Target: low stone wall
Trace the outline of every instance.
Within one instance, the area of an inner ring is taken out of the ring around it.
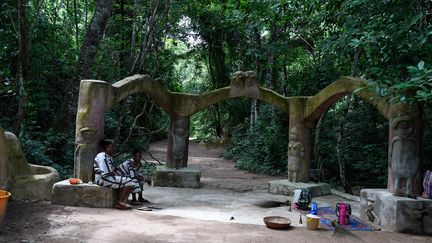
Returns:
[[[51,190],[54,183],[60,180],[60,177],[57,171],[52,167],[29,164],[27,161],[24,153],[17,137],[13,133],[5,132],[0,126],[0,188],[11,192],[11,198],[15,200],[27,199],[38,200],[51,200]]]
[[[28,175],[24,175],[16,176],[11,192],[14,200],[19,200],[23,199],[44,200],[51,200],[52,190],[53,185],[61,179],[57,171],[53,167],[44,166],[29,164],[31,173]]]

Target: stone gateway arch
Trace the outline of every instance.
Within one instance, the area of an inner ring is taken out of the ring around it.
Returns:
[[[377,109],[390,122],[388,157],[389,169],[388,190],[401,195],[415,195],[420,192],[413,186],[413,182],[418,178],[419,152],[421,133],[420,111],[418,104],[394,104],[382,97],[377,96],[374,92],[367,88],[371,83],[361,79],[349,77],[343,77],[328,86],[314,96],[285,97],[271,90],[261,87],[257,82],[255,72],[251,71],[243,72],[238,71],[233,74],[230,86],[204,93],[200,95],[194,94],[170,92],[161,86],[147,75],[136,75],[126,78],[111,85],[107,82],[94,80],[81,80],[76,122],[76,142],[74,164],[74,176],[86,182],[91,181],[93,170],[93,160],[98,151],[98,143],[104,136],[104,126],[105,112],[115,104],[128,96],[139,92],[143,92],[153,99],[156,104],[168,114],[170,119],[167,152],[167,168],[172,169],[187,168],[189,132],[189,117],[197,112],[226,99],[238,97],[248,97],[261,100],[270,103],[289,115],[289,127],[290,139],[288,147],[288,162],[289,180],[296,182],[309,182],[309,176],[311,153],[311,131],[320,115],[324,112],[342,96],[352,93],[363,98],[374,105]],[[402,191],[402,184],[406,185]]]
[[[152,98],[155,103],[169,115],[170,122],[169,126],[166,167],[160,168],[156,174],[155,186],[199,187],[200,171],[187,166],[188,159],[189,127],[190,116],[209,106],[230,98],[241,97],[248,97],[268,102],[289,115],[289,141],[287,151],[288,180],[282,180],[281,184],[277,184],[277,191],[280,187],[284,195],[292,189],[302,187],[321,187],[309,182],[309,177],[311,154],[311,132],[320,116],[342,96],[353,93],[371,103],[389,121],[388,160],[388,182],[387,189],[362,189],[360,197],[360,216],[364,219],[375,223],[386,229],[401,232],[432,233],[432,229],[429,225],[432,220],[432,212],[432,201],[420,198],[410,199],[420,193],[420,182],[421,176],[419,172],[421,131],[421,107],[416,103],[391,103],[385,98],[377,96],[374,91],[374,84],[365,80],[351,77],[343,77],[329,85],[314,96],[284,97],[273,91],[260,86],[253,71],[233,73],[230,86],[200,94],[194,94],[170,92],[147,75],[134,75],[112,84],[96,80],[82,80],[80,86],[75,133],[74,176],[86,182],[91,182],[93,173],[93,159],[99,150],[98,143],[104,136],[104,128],[105,112],[115,104],[130,95],[141,92]],[[67,179],[54,184],[52,191],[52,203],[73,206],[104,207],[114,207],[117,195],[115,190],[90,183],[71,185]],[[323,185],[316,195],[330,193],[329,185]],[[273,181],[268,184],[270,193],[272,188],[278,181]],[[159,179],[168,183],[164,184],[156,183]]]

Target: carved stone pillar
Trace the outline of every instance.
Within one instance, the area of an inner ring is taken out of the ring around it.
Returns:
[[[305,111],[306,107],[306,98],[289,98],[289,125],[290,139],[288,147],[288,164],[289,176],[288,180],[295,182],[309,182],[310,161],[311,155],[311,133],[310,128],[304,118]]]
[[[93,169],[93,162],[98,150],[99,141],[104,137],[104,117],[110,92],[110,88],[108,83],[102,81],[88,80],[83,80],[80,84],[80,89],[77,112],[76,120],[74,166],[74,176],[86,182],[92,181]]]
[[[418,104],[392,104],[390,107],[388,161],[388,190],[397,196],[409,196],[413,197],[420,194],[421,188],[420,175],[419,171],[420,159],[421,130],[422,128],[421,113]]]
[[[189,117],[170,117],[170,123],[168,139],[167,154],[167,168],[175,169],[179,169],[187,166],[188,155],[189,133]]]

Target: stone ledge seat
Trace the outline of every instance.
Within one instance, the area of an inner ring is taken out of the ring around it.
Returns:
[[[298,189],[305,188],[310,190],[312,194],[312,197],[327,195],[331,194],[331,189],[329,184],[320,182],[319,183],[309,182],[311,183],[297,182],[291,182],[286,179],[284,180],[277,180],[269,181],[268,184],[268,192],[272,194],[291,196],[295,195],[294,194],[294,190]]]
[[[153,186],[166,187],[194,188],[199,188],[200,186],[201,171],[197,168],[191,167],[186,167],[179,169],[172,169],[165,166],[156,166],[156,172],[153,183]]]
[[[51,203],[54,204],[69,206],[96,207],[94,208],[111,208],[115,206],[118,200],[118,195],[117,190],[107,187],[103,187],[95,184],[89,183],[75,184],[73,185],[69,183],[69,180],[64,180],[54,184],[52,188],[52,198]]]
[[[363,189],[360,193],[360,207],[361,205],[360,215],[362,219],[369,221],[369,218],[366,213],[367,203],[368,205],[368,198],[374,200],[374,211],[381,221],[379,225],[382,229],[398,232],[407,233],[411,233],[432,234],[432,199],[428,199],[420,197],[416,199],[395,196],[390,192],[385,189]]]

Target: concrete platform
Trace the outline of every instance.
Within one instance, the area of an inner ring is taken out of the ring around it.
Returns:
[[[413,199],[405,197],[398,197],[389,192],[385,189],[362,189],[360,195],[360,207],[361,205],[360,215],[362,219],[373,222],[374,221],[383,229],[397,232],[410,233],[425,233],[432,234],[432,200],[419,197],[417,199]],[[368,199],[374,200],[373,205],[375,214],[379,217],[379,222],[370,217],[366,214]]]
[[[268,192],[274,194],[290,196],[293,196],[294,192],[295,189],[299,189],[304,188],[309,189],[312,193],[312,197],[327,195],[331,194],[331,189],[329,184],[325,183],[320,183],[322,182],[316,183],[312,182],[308,183],[299,182],[293,183],[295,182],[290,182],[287,180],[275,180],[273,181],[269,181],[268,184]]]
[[[201,171],[198,169],[192,167],[188,167],[179,169],[171,169],[164,166],[157,166],[156,171],[155,177],[153,181],[153,186],[166,187],[194,188],[199,188],[200,186]]]
[[[54,204],[69,206],[81,206],[85,207],[108,208],[112,208],[117,203],[118,199],[118,195],[117,191],[111,188],[103,187],[98,185],[85,183],[73,185],[70,184],[68,180],[64,180],[54,184],[52,190],[52,197],[51,202]]]

